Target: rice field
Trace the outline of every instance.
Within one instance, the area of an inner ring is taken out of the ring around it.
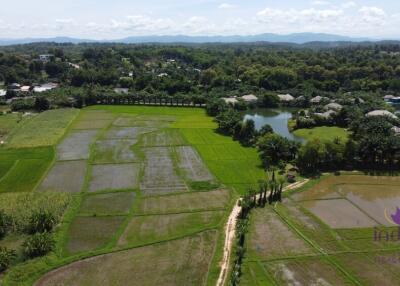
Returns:
[[[131,285],[133,281],[140,281],[140,285],[215,285],[222,255],[224,224],[235,199],[265,176],[256,149],[243,147],[237,142],[215,132],[216,124],[202,109],[166,107],[124,106],[93,106],[82,110],[52,139],[49,147],[26,149],[0,149],[0,200],[0,208],[12,213],[18,203],[25,209],[18,221],[26,221],[28,210],[42,205],[62,210],[57,214],[62,219],[54,234],[56,245],[54,251],[44,258],[13,266],[4,277],[4,285]],[[398,265],[392,263],[400,249],[399,242],[390,238],[396,236],[397,228],[390,219],[400,204],[400,177],[345,174],[340,176],[326,176],[312,181],[299,190],[285,195],[284,203],[255,209],[250,217],[240,285],[399,285]],[[0,245],[20,246],[24,237],[13,234],[0,241]],[[9,138],[26,123],[22,123],[9,132]]]
[[[300,190],[287,194],[283,204],[252,212],[247,243],[247,251],[240,285],[396,285],[400,283],[398,254],[400,250],[398,235],[398,227],[390,218],[396,211],[396,206],[400,206],[400,177],[380,176],[370,176],[354,173],[337,176],[329,175],[307,185]],[[271,222],[271,215],[276,219]],[[308,251],[304,251],[304,245]]]

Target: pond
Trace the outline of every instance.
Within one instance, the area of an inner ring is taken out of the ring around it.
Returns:
[[[249,110],[244,113],[244,120],[248,120],[251,119],[255,122],[255,126],[256,130],[260,130],[265,124],[269,124],[273,128],[274,132],[293,141],[302,142],[305,140],[296,136],[289,131],[288,126],[288,122],[292,117],[292,113],[296,111],[296,109],[252,109],[254,110]]]

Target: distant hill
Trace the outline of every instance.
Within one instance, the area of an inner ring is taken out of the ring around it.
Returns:
[[[259,42],[282,43],[304,44],[311,42],[356,42],[375,41],[374,39],[364,38],[356,38],[332,34],[316,33],[299,33],[283,35],[268,33],[263,34],[242,36],[238,35],[226,36],[190,36],[182,35],[160,36],[136,36],[112,40],[98,40],[82,39],[66,37],[44,38],[3,39],[0,39],[0,46],[10,45],[14,45],[43,42],[68,43],[78,44],[79,43],[111,43],[109,42],[130,44],[143,43],[242,43]]]

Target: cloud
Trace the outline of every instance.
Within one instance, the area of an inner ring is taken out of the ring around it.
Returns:
[[[386,16],[386,12],[382,9],[377,7],[369,6],[364,6],[358,10],[361,15],[361,18],[365,23],[375,25],[381,25],[385,24],[387,15]]]
[[[174,23],[171,19],[165,18],[155,18],[143,15],[131,15],[126,17],[121,21],[116,20],[112,19],[110,28],[114,30],[123,30],[133,32],[137,32],[142,33],[163,31],[169,29],[173,27]]]
[[[343,14],[343,10],[331,9],[325,9],[321,10],[313,8],[307,9],[298,10],[294,9],[285,10],[269,8],[264,9],[257,14],[259,22],[279,22],[283,24],[286,23],[299,24],[310,23],[314,23],[329,22],[331,25],[331,21],[336,18]]]
[[[340,6],[343,7],[345,9],[347,9],[352,8],[357,6],[357,5],[354,1],[351,1],[344,3]]]
[[[218,8],[221,9],[232,9],[237,7],[237,5],[227,3],[223,3],[219,5]]]
[[[330,5],[331,3],[327,1],[320,0],[316,0],[312,2],[312,5],[321,6]]]

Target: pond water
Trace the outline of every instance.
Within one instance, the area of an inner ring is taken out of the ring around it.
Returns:
[[[301,138],[296,136],[289,131],[288,126],[288,122],[292,117],[292,112],[295,112],[295,109],[252,109],[254,110],[249,110],[244,113],[244,120],[248,120],[251,119],[255,122],[255,126],[256,130],[260,130],[265,124],[269,124],[273,128],[274,132],[282,136],[295,141],[301,142],[305,141]]]

